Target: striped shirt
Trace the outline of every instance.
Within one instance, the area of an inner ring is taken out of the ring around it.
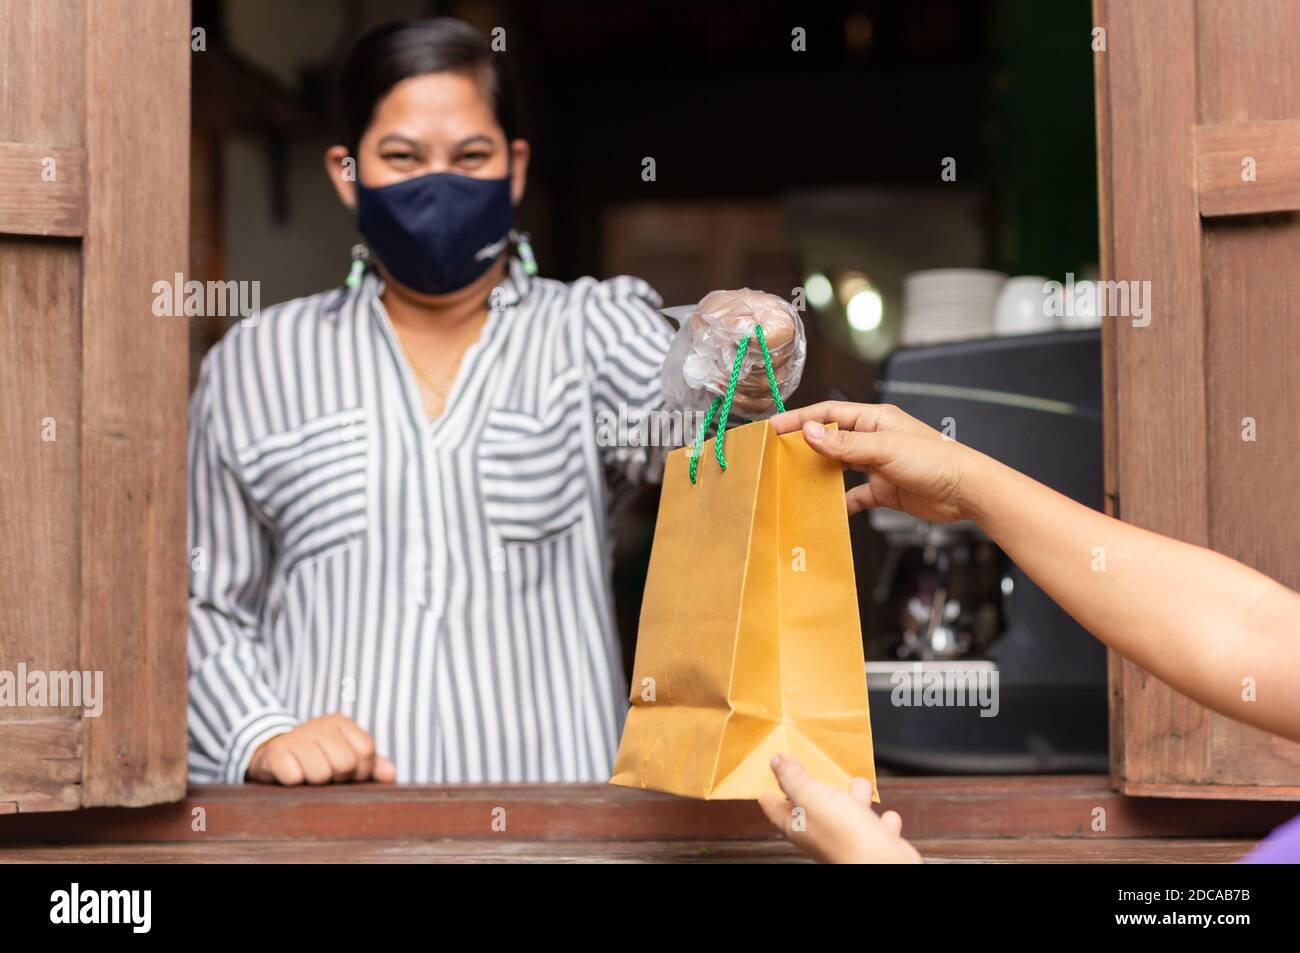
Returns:
[[[241,782],[258,745],[312,717],[341,711],[370,733],[404,782],[607,781],[628,704],[612,609],[607,512],[617,485],[659,479],[662,450],[599,444],[595,424],[611,412],[662,409],[661,367],[673,335],[652,289],[640,279],[557,281],[528,277],[513,259],[479,338],[465,354],[442,417],[431,422],[380,298],[382,280],[368,273],[357,289],[329,292],[275,306],[227,334],[206,358],[190,410],[189,771],[192,782]]]

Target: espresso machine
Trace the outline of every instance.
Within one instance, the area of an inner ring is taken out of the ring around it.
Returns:
[[[869,526],[854,531],[880,533],[888,544],[880,578],[864,581],[860,600],[871,599],[881,624],[867,644],[867,672],[876,759],[884,768],[931,773],[1031,773],[1102,772],[1108,766],[1106,650],[1042,592],[974,523],[931,524],[889,509],[870,512]],[[894,352],[882,366],[879,397],[956,440],[985,453],[1088,506],[1103,507],[1100,330],[1092,329],[975,340],[907,348]],[[1090,571],[1086,552],[1080,570]]]

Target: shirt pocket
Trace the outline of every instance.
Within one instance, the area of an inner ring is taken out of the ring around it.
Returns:
[[[363,534],[367,527],[367,473],[368,435],[365,411],[360,407],[317,417],[299,426],[261,438],[236,453],[240,479],[251,499],[273,531],[279,543],[281,563],[285,576],[306,559],[318,556]]]
[[[583,437],[580,402],[560,399],[550,405],[545,417],[510,409],[494,409],[487,412],[479,449],[479,470],[486,516],[503,542],[535,543],[559,536],[575,527],[587,512],[589,502],[583,469]]]

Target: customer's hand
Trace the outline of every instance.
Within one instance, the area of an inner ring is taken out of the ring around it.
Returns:
[[[878,817],[871,808],[872,785],[864,778],[855,778],[848,792],[841,791],[808,776],[798,762],[787,754],[773,758],[772,769],[785,795],[767,794],[760,796],[759,803],[770,821],[795,845],[821,863],[921,863],[922,857],[901,835],[902,817],[890,810]]]
[[[868,482],[848,490],[847,497],[849,514],[880,506],[900,510],[921,519],[942,523],[972,517],[963,502],[963,485],[987,458],[944,436],[891,405],[872,405],[841,402],[825,402],[779,414],[771,420],[779,434],[802,430],[807,443],[823,455],[839,461],[851,469],[868,472]],[[827,429],[828,422],[838,424],[838,430]]]
[[[395,766],[389,759],[377,754],[373,738],[351,719],[340,713],[333,713],[309,720],[290,731],[269,739],[256,750],[247,770],[249,781],[287,785],[372,781],[390,783],[396,780]]]

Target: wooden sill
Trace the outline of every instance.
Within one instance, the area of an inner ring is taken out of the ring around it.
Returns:
[[[754,802],[694,800],[600,784],[421,786],[365,784],[299,788],[264,786],[191,786],[183,801],[143,808],[99,808],[61,813],[18,814],[0,817],[0,844],[202,844],[295,841],[465,841],[550,842],[656,842],[686,844],[773,840],[776,836]],[[1179,838],[1231,841],[1236,855],[1295,814],[1295,806],[1287,803],[1135,798],[1115,793],[1105,775],[1037,777],[889,777],[880,779],[883,806],[901,812],[906,835],[917,842],[1059,839],[1097,841]],[[504,808],[505,832],[493,828]],[[1104,829],[1094,830],[1095,820],[1104,816]]]

